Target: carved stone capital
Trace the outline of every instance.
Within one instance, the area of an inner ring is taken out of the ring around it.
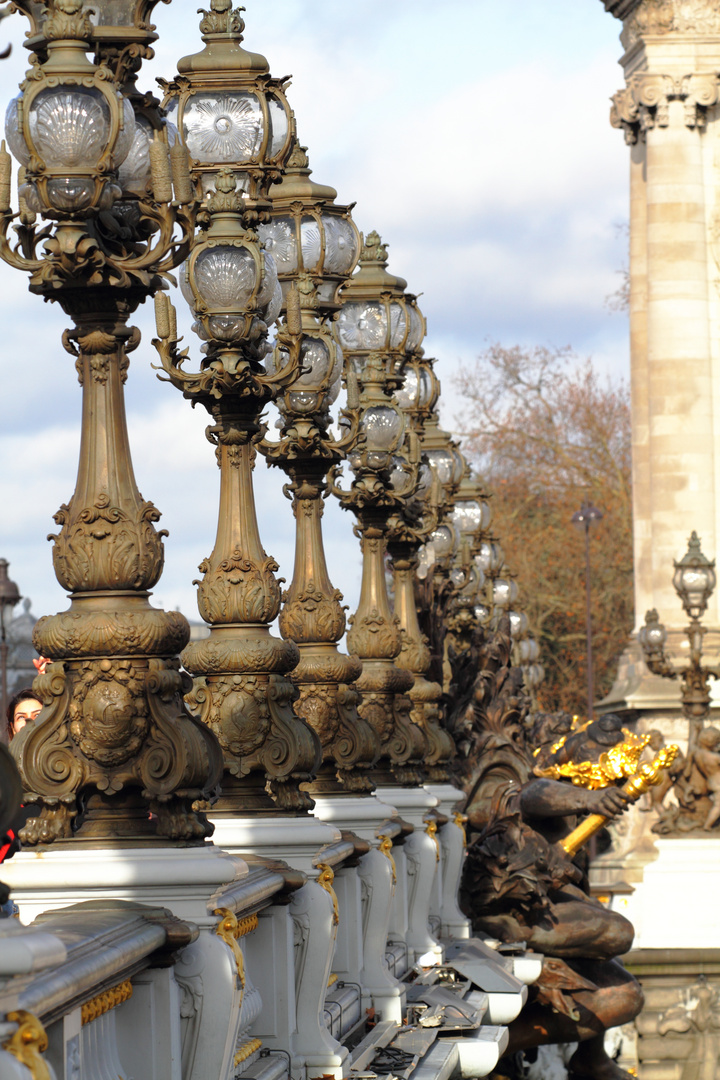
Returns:
[[[627,144],[633,144],[645,136],[646,131],[656,127],[667,127],[670,122],[669,103],[674,100],[682,101],[684,108],[684,123],[686,127],[701,129],[705,127],[707,109],[718,102],[719,77],[715,73],[693,74],[678,77],[652,73],[641,73],[630,76],[626,87],[613,96],[610,117],[612,126],[623,130]]]

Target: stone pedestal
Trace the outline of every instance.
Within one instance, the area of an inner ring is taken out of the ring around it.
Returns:
[[[720,1023],[720,948],[688,949],[659,949],[635,949],[626,957],[627,968],[640,980],[645,996],[645,1007],[636,1022],[637,1030],[638,1077],[642,1080],[713,1080],[720,1070],[720,1039],[717,1034]]]
[[[273,998],[272,1012],[262,1013],[262,1040],[267,1046],[280,1048],[291,1047],[292,1074],[319,1075],[341,1077],[347,1072],[348,1051],[328,1030],[325,1012],[325,996],[330,982],[339,918],[338,900],[334,888],[334,869],[354,852],[353,843],[343,840],[340,830],[310,814],[292,815],[258,814],[247,818],[226,816],[213,817],[216,839],[226,850],[261,860],[280,861],[305,875],[307,882],[294,893],[289,906],[269,907],[263,915],[258,937],[251,947],[255,953],[255,963],[265,970],[264,979]]]
[[[419,962],[426,966],[443,961],[443,948],[430,930],[430,912],[437,881],[441,880],[440,855],[440,843],[437,837],[437,825],[430,814],[438,805],[438,799],[424,788],[410,788],[383,786],[378,789],[378,797],[396,807],[401,818],[413,825],[414,830],[394,854],[397,870],[397,883],[390,925],[390,936],[406,942],[409,965]]]
[[[172,914],[198,927],[199,938],[183,949],[174,967],[172,993],[183,995],[182,1067],[184,1080],[199,1080],[208,1075],[227,1080],[238,1072],[238,1063],[249,1063],[250,1030],[261,1011],[262,1001],[246,961],[247,937],[252,934],[256,922],[252,916],[284,887],[284,878],[261,867],[250,871],[246,863],[210,844],[190,848],[128,847],[102,848],[78,844],[42,851],[21,852],[3,866],[3,878],[10,886],[22,920],[27,922],[50,910],[63,909],[83,901],[133,901],[150,907],[170,909]]]
[[[314,814],[342,830],[351,830],[371,845],[371,850],[361,858],[356,872],[349,870],[338,872],[337,888],[341,919],[342,933],[336,970],[340,978],[345,977],[361,984],[364,1002],[374,1007],[381,1019],[402,1022],[406,1004],[404,987],[389,969],[386,956],[391,915],[397,880],[396,850],[391,843],[401,832],[396,809],[378,796],[316,796]],[[403,961],[406,954],[403,941]]]

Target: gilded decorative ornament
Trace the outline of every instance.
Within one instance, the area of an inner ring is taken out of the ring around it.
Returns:
[[[6,1019],[9,1023],[18,1025],[16,1029],[2,1044],[2,1048],[14,1056],[19,1063],[27,1068],[33,1080],[51,1080],[51,1073],[42,1055],[48,1046],[47,1034],[41,1022],[31,1013],[25,1010],[15,1010],[7,1013]]]

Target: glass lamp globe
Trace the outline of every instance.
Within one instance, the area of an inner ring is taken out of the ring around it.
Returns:
[[[121,195],[121,187],[111,178],[97,179],[105,170],[105,161],[120,166],[130,152],[135,132],[135,117],[130,101],[108,87],[104,92],[93,86],[61,85],[44,88],[33,94],[19,95],[11,101],[6,112],[5,131],[10,150],[22,166],[30,167],[35,159],[42,163],[43,175],[28,180],[21,192],[31,209],[53,216],[76,213],[95,208],[106,209]]]
[[[675,571],[673,577],[673,584],[687,614],[693,619],[699,618],[707,608],[707,603],[716,585],[715,560],[710,561],[703,553],[697,533],[693,531],[688,544],[688,550],[679,562],[674,562]]]
[[[441,525],[431,533],[430,539],[436,558],[443,559],[452,555],[457,549],[457,537],[453,528],[448,525]]]
[[[351,217],[350,207],[335,204],[337,193],[333,188],[312,181],[306,149],[295,141],[283,173],[282,181],[271,188],[271,221],[260,225],[258,231],[266,249],[272,253],[276,261],[279,277],[285,294],[299,274],[309,274],[317,289],[317,304],[323,312],[335,312],[340,305],[336,295],[340,285],[345,282],[356,266],[360,251],[360,235]]]
[[[482,507],[478,500],[461,500],[455,502],[451,517],[454,526],[462,535],[473,535],[482,525],[483,514]]]
[[[507,579],[497,578],[493,583],[493,602],[496,608],[507,610],[517,597],[518,591],[516,582],[512,579]]]
[[[646,655],[650,656],[663,653],[667,638],[667,629],[659,620],[659,616],[656,608],[646,612],[645,623],[638,632],[638,640]]]
[[[338,340],[357,374],[363,372],[369,352],[379,352],[394,358],[393,369],[396,362],[419,348],[425,334],[425,321],[417,306],[415,297],[405,292],[407,282],[387,272],[387,249],[377,232],[368,234],[361,252],[359,268],[343,292],[343,301],[337,323]]]
[[[520,638],[523,634],[527,632],[528,626],[528,620],[525,612],[511,611],[508,612],[510,623],[511,636],[515,639]]]
[[[379,405],[364,409],[359,426],[366,439],[367,464],[372,468],[385,468],[390,463],[392,452],[399,447],[404,431],[404,423],[402,414],[391,406]]]
[[[498,542],[486,540],[480,544],[480,549],[476,559],[477,565],[483,570],[486,575],[491,576],[500,572],[504,563],[504,555],[501,546]]]
[[[180,269],[180,284],[184,297],[197,316],[199,321],[193,327],[202,339],[230,345],[235,344],[246,336],[248,315],[254,309],[267,326],[278,317],[281,297],[274,262],[271,256],[262,252],[254,254],[249,245],[213,244],[209,246],[201,245]]]
[[[244,191],[250,199],[266,201],[269,185],[277,178],[289,151],[291,138],[290,109],[284,91],[286,81],[271,78],[267,58],[242,48],[244,22],[237,11],[205,12],[200,27],[205,48],[199,53],[182,58],[178,64],[178,79],[165,85],[166,97],[164,103],[169,118],[177,128],[190,156],[193,173],[199,175],[202,190],[206,195],[212,192],[216,172],[229,167],[238,173],[238,189]]]

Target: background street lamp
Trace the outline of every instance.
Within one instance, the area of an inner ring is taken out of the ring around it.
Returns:
[[[653,674],[672,679],[682,676],[681,692],[683,712],[689,724],[688,759],[696,746],[700,731],[710,710],[709,678],[720,678],[720,669],[702,665],[702,643],[706,629],[700,621],[716,583],[715,560],[711,561],[703,554],[697,533],[693,531],[688,544],[688,550],[681,560],[674,562],[673,584],[691,621],[686,630],[690,647],[688,663],[682,669],[665,651],[667,632],[655,609],[647,612],[644,625],[638,633],[638,640],[645,654],[647,666]]]
[[[4,719],[7,708],[7,664],[8,648],[6,638],[6,609],[13,609],[21,599],[18,587],[8,576],[8,561],[3,558],[0,562],[0,676],[2,700],[2,715]]]
[[[593,709],[594,687],[592,641],[590,546],[589,542],[590,530],[593,524],[602,519],[602,512],[589,502],[584,501],[580,510],[573,514],[571,520],[578,528],[584,529],[585,535],[585,573],[586,595],[586,626],[587,660],[588,710],[588,720],[593,720]]]

